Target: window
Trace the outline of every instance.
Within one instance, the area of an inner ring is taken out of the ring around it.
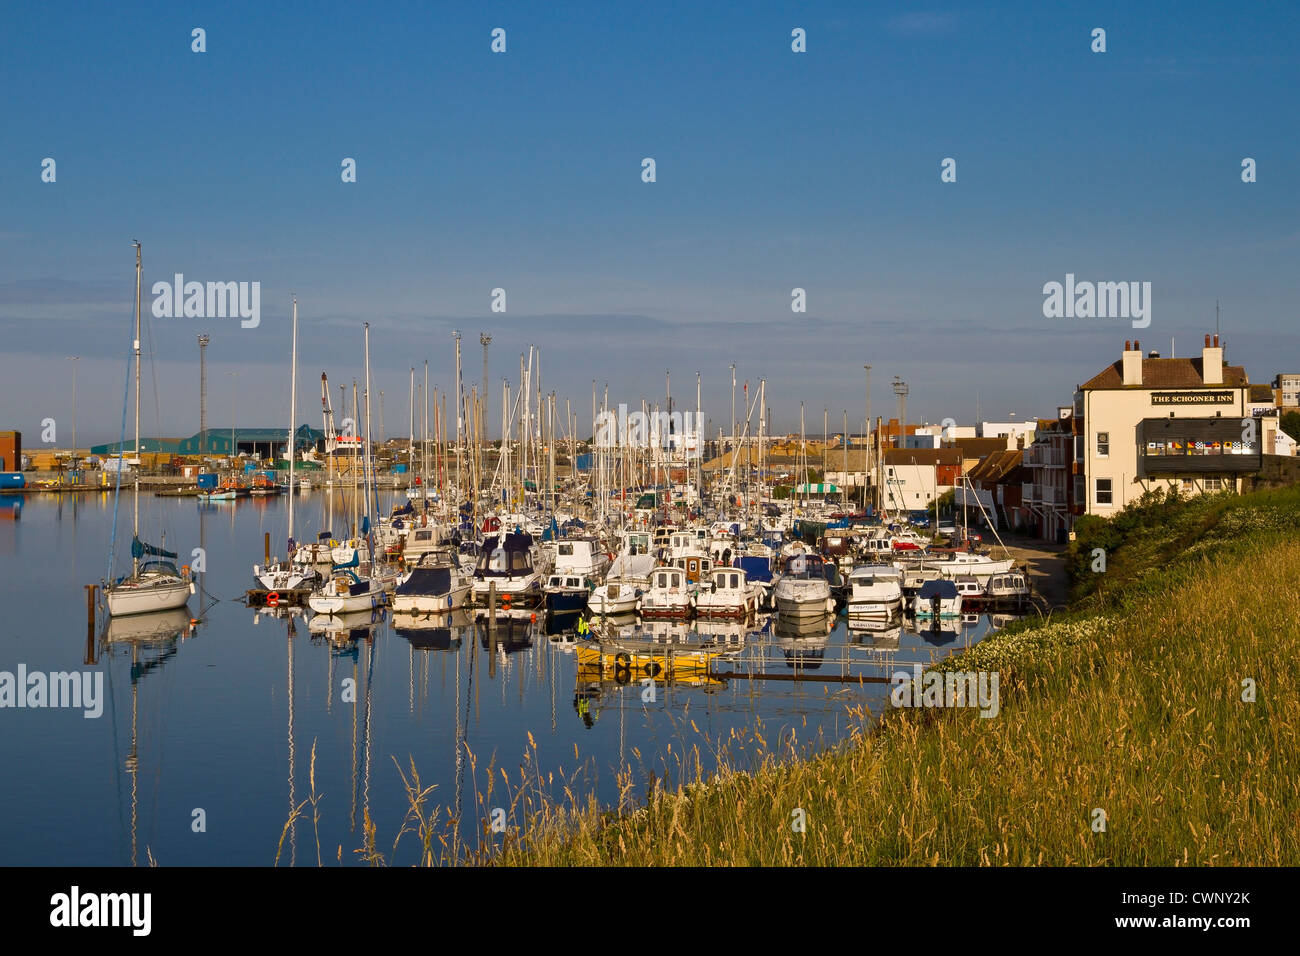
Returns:
[[[1218,476],[1207,476],[1202,479],[1204,490],[1207,492],[1216,492],[1221,491],[1223,487],[1222,478]]]
[[[1108,505],[1112,504],[1112,480],[1107,478],[1098,478],[1096,481],[1096,502],[1100,505]]]
[[[1098,432],[1096,435],[1096,453],[1098,457],[1108,457],[1109,451],[1109,432]]]
[[[1076,461],[1081,461],[1085,458],[1084,435],[1078,435],[1074,437],[1074,457]]]
[[[558,547],[558,554],[562,556],[572,556],[574,553],[574,548],[572,543],[561,543]]]

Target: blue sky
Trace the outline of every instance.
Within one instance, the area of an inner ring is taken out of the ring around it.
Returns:
[[[143,241],[146,288],[179,272],[189,279],[262,283],[262,325],[251,330],[230,319],[152,319],[159,410],[146,384],[144,430],[187,435],[198,427],[197,332],[209,332],[209,422],[263,425],[288,418],[289,293],[300,296],[300,419],[317,423],[319,371],[338,384],[361,374],[361,322],[371,322],[373,387],[384,390],[386,432],[405,432],[408,368],[427,359],[436,385],[452,382],[451,329],[464,330],[466,383],[482,377],[478,331],[492,331],[493,422],[498,421],[500,376],[516,381],[519,355],[530,343],[542,348],[543,386],[571,399],[588,427],[592,378],[617,402],[659,397],[669,368],[677,396],[693,406],[695,371],[703,372],[706,417],[729,419],[731,362],[741,380],[764,378],[778,428],[797,428],[800,400],[817,432],[823,406],[861,421],[864,363],[873,365],[873,414],[889,414],[894,374],[910,382],[909,418],[1000,419],[1048,415],[1135,336],[1165,354],[1193,354],[1221,302],[1227,357],[1259,382],[1300,366],[1296,311],[1300,224],[1295,4],[1150,4],[560,4],[309,4],[78,4],[5,10],[0,68],[6,105],[0,131],[0,303],[2,428],[17,428],[36,447],[42,417],[70,423],[71,354],[77,354],[79,440],[117,437],[132,316],[133,237]],[[1138,333],[1123,319],[1044,319],[1042,285],[1065,278],[1152,282],[1152,326]],[[791,288],[807,290],[808,313],[791,313]],[[506,289],[507,313],[489,312],[491,289]],[[939,182],[944,157],[957,159],[957,183]],[[340,182],[342,158],[356,158],[357,183]],[[490,52],[492,28],[507,30],[507,53]],[[1257,160],[1258,182],[1241,182],[1242,157]],[[807,30],[807,53],[790,51],[792,28]],[[207,53],[191,53],[192,28],[206,29]],[[1106,29],[1107,52],[1090,52],[1092,28]],[[42,158],[57,160],[57,182],[41,182]],[[641,160],[655,158],[657,182],[641,182]]]

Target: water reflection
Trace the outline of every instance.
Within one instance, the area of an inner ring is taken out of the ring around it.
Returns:
[[[130,659],[129,677],[131,693],[130,744],[125,756],[121,755],[116,735],[116,716],[114,708],[114,740],[115,764],[126,772],[129,779],[130,811],[129,816],[130,866],[138,866],[139,857],[140,695],[141,684],[151,675],[163,669],[178,653],[182,640],[193,634],[188,607],[108,619],[101,634],[99,658],[105,665],[110,696],[114,693],[112,662],[117,658],[126,657]],[[161,775],[161,761],[153,773]]]

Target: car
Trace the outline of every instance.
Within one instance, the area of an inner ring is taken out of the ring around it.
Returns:
[[[957,535],[957,529],[954,523],[940,523],[937,528],[938,533],[950,537]]]

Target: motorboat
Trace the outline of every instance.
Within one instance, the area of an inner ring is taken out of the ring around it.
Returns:
[[[773,590],[774,601],[779,615],[786,618],[811,617],[820,617],[833,611],[835,603],[831,588],[824,571],[824,563],[818,554],[795,553],[786,558],[782,573]]]
[[[913,599],[912,610],[917,620],[955,619],[960,617],[962,606],[962,598],[954,581],[944,578],[940,578],[924,582]]]
[[[903,601],[902,572],[891,565],[866,565],[853,569],[848,578],[847,613],[850,621],[862,619],[886,620],[901,613]]]
[[[431,551],[422,553],[415,566],[399,579],[392,601],[394,613],[446,613],[464,608],[468,602],[472,588],[471,579],[464,575],[447,551]]]
[[[700,618],[744,618],[756,613],[759,605],[761,590],[757,585],[748,581],[744,570],[736,567],[717,567],[712,569],[708,586],[701,589],[696,598],[696,612]]]
[[[644,618],[662,617],[690,617],[694,608],[694,590],[686,578],[686,573],[681,567],[661,567],[655,569],[650,576],[646,590],[642,593],[639,610]]]

